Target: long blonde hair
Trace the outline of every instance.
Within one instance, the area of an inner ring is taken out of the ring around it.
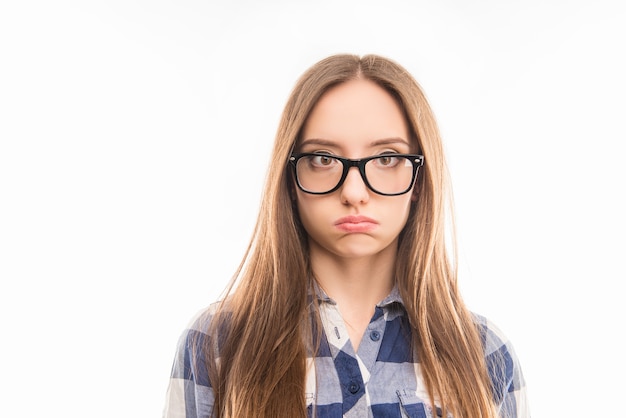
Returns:
[[[215,342],[204,344],[209,360],[206,364],[215,396],[214,416],[231,418],[250,417],[305,417],[306,411],[304,399],[307,349],[306,339],[311,336],[307,296],[311,291],[306,234],[299,222],[292,201],[293,184],[288,165],[288,157],[310,112],[323,94],[335,85],[360,77],[373,81],[390,93],[402,107],[419,150],[426,158],[416,184],[418,197],[411,210],[407,223],[400,236],[396,272],[396,282],[405,305],[412,331],[412,342],[420,361],[420,367],[432,404],[438,403],[444,412],[459,417],[495,417],[495,409],[478,329],[460,296],[456,280],[456,267],[446,248],[445,226],[448,204],[448,178],[440,135],[432,111],[419,85],[406,70],[394,62],[379,56],[334,55],[319,62],[302,75],[289,97],[277,131],[262,202],[252,240],[222,304],[211,324],[210,335],[219,335],[219,349],[215,350]]]

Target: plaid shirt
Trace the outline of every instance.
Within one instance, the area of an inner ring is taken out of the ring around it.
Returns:
[[[420,365],[410,347],[410,328],[399,293],[395,290],[378,305],[355,354],[345,324],[334,301],[324,294],[320,295],[320,314],[323,327],[321,345],[315,358],[308,358],[308,370],[306,384],[306,402],[309,417],[363,418],[368,417],[396,417],[423,418],[441,416],[440,408],[431,409],[428,395],[420,371]],[[213,401],[213,394],[206,375],[192,373],[190,337],[197,333],[205,338],[206,323],[201,323],[196,319],[181,337],[175,358],[163,416],[167,418],[210,418]],[[520,367],[512,348],[500,331],[484,318],[475,316],[484,341],[485,354],[495,398],[503,418],[521,418],[530,417],[527,407],[525,386]]]

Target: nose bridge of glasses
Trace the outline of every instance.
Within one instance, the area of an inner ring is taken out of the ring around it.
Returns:
[[[356,175],[363,186],[367,188],[368,187],[368,183],[366,179],[365,166],[366,161],[359,159],[343,159],[344,167],[344,175],[342,181],[340,182],[340,186],[343,186],[348,179],[352,171],[357,171],[352,175]]]

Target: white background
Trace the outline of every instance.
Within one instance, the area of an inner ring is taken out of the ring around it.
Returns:
[[[0,304],[1,345],[0,416],[147,417],[160,416],[177,338],[193,314],[218,297],[239,261],[252,231],[272,142],[283,105],[298,76],[321,57],[340,52],[383,54],[403,64],[424,87],[438,118],[448,154],[456,200],[462,288],[470,308],[491,318],[512,340],[525,369],[534,417],[579,417],[623,414],[623,344],[624,218],[625,65],[626,17],[620,1],[387,1],[313,2],[279,1],[6,1],[0,7]]]

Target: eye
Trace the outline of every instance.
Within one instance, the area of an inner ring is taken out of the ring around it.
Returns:
[[[314,156],[311,156],[311,164],[312,164],[316,166],[327,166],[331,165],[336,161],[333,157],[326,155],[318,155]]]
[[[400,158],[397,157],[392,155],[384,155],[379,157],[375,160],[377,165],[378,165],[382,167],[394,167],[400,162]]]
[[[312,154],[305,157],[306,163],[308,167],[313,170],[322,170],[335,169],[341,166],[341,163],[331,154],[324,151],[318,152],[317,151]]]

